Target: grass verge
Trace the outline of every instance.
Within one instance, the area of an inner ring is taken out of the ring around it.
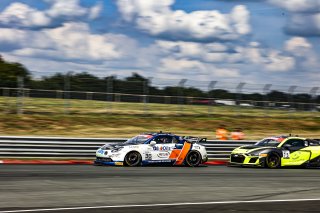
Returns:
[[[246,107],[212,106],[159,104],[128,103],[96,101],[31,98],[23,98],[23,115],[16,115],[18,102],[16,98],[0,97],[0,135],[9,135],[56,136],[89,137],[130,137],[141,132],[150,131],[167,131],[183,135],[194,135],[207,137],[211,139],[215,137],[215,130],[220,124],[224,124],[228,129],[241,128],[245,131],[246,139],[257,139],[267,136],[292,133],[308,137],[320,138],[320,112],[306,112],[269,109],[255,109]]]

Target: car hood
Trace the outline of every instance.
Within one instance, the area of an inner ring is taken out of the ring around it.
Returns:
[[[250,145],[248,146],[242,146],[235,149],[234,149],[232,153],[247,153],[255,151],[263,150],[271,148],[275,148],[274,147],[258,146],[254,145]]]
[[[103,147],[104,150],[111,150],[119,147],[130,146],[138,146],[138,144],[134,144],[122,143],[115,143],[113,144],[105,144]]]

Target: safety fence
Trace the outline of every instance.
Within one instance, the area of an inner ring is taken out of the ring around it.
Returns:
[[[125,138],[70,138],[48,137],[24,137],[4,136],[0,136],[0,159],[8,158],[21,159],[95,159],[95,151],[104,144],[111,143],[120,143],[125,141]],[[209,159],[214,160],[227,160],[230,154],[233,149],[242,145],[247,145],[255,143],[255,141],[234,141],[230,140],[226,141],[212,140],[208,140],[202,145],[206,146]]]
[[[177,113],[184,111],[193,106],[203,106],[207,108],[206,113],[211,114],[213,106],[229,106],[239,110],[252,108],[272,110],[270,109],[297,111],[301,111],[320,112],[320,105],[317,101],[315,95],[311,96],[302,102],[289,99],[285,101],[268,100],[266,97],[262,99],[242,96],[239,94],[235,97],[223,98],[208,97],[186,96],[184,94],[168,95],[134,94],[129,91],[126,93],[104,92],[76,91],[51,90],[20,88],[8,88],[0,87],[0,111],[4,113],[15,113],[20,114],[24,113],[29,114],[40,113],[71,113],[76,109],[83,111],[84,108],[89,108],[94,104],[96,110],[101,110],[106,109],[110,112],[119,105],[112,106],[117,103],[138,103],[142,104],[139,110],[146,114],[151,114],[150,109],[156,106],[151,104],[172,104],[177,105]]]

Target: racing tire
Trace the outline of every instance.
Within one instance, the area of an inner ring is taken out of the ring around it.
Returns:
[[[185,165],[189,166],[190,167],[195,167],[199,166],[200,162],[201,164],[202,158],[202,157],[200,153],[196,151],[190,151],[187,155],[185,161]]]
[[[142,161],[142,157],[141,157],[140,153],[139,153],[135,151],[131,152],[130,152],[125,156],[124,160],[125,166],[133,167],[136,166],[140,166]]]
[[[267,157],[266,156],[265,167],[272,169],[280,168],[281,164],[281,157],[276,153],[270,153]]]

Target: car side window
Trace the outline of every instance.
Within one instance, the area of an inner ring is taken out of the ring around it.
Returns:
[[[163,144],[172,143],[172,137],[170,136],[157,136],[159,137],[155,138],[156,143],[159,144]]]
[[[305,141],[300,139],[291,139],[287,141],[284,145],[292,147],[305,147],[306,145]]]
[[[172,137],[172,143],[176,143],[175,144],[179,142],[179,141],[176,137]]]
[[[320,141],[310,139],[306,140],[308,141],[310,146],[320,146]]]

